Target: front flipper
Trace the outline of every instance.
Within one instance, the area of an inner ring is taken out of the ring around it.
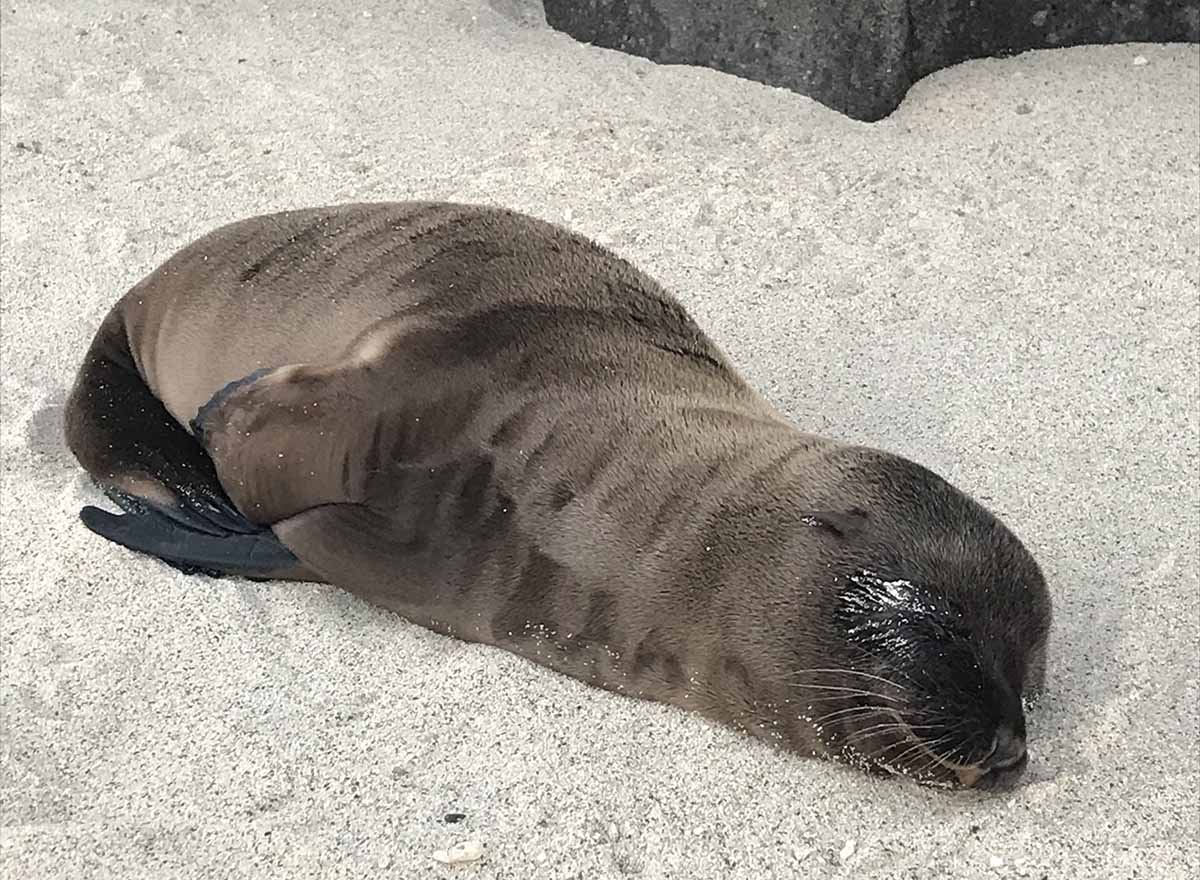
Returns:
[[[324,580],[376,604],[407,614],[417,608],[427,612],[445,602],[458,606],[476,589],[489,590],[508,579],[527,542],[526,522],[491,452],[478,449],[455,456],[406,464],[393,462],[372,487],[372,497],[365,502],[328,504],[308,509],[273,525],[274,534],[310,569]]]
[[[356,376],[335,366],[291,365],[255,373],[221,388],[199,410],[191,423],[194,435],[212,459],[221,482],[230,499],[251,523],[266,527],[308,509],[322,505],[357,500],[358,484],[377,414],[369,399],[355,386]]]
[[[305,511],[273,526],[278,537],[319,580],[339,587],[366,601],[403,614],[428,614],[445,601],[459,604],[470,591],[490,581],[480,573],[495,555],[495,544],[507,540],[503,525],[493,535],[449,530],[431,514],[419,495],[412,509],[399,509],[386,514],[362,504],[331,504]]]
[[[465,431],[479,404],[470,382],[442,380],[426,366],[392,363],[377,369],[360,358],[326,365],[300,364],[281,367],[222,388],[200,409],[194,421],[195,434],[212,459],[225,491],[248,521],[269,528],[315,577],[392,608],[425,604],[447,583],[466,584],[480,581],[472,572],[487,564],[491,551],[509,536],[515,507],[492,451]],[[422,382],[400,382],[404,375],[422,375]]]
[[[325,505],[308,510],[277,524],[273,529],[283,543],[293,548],[306,564],[328,581],[358,594],[378,599],[380,595],[393,591],[398,582],[403,582],[412,574],[411,553],[405,554],[405,542],[399,539],[395,522],[365,506],[350,503]]]

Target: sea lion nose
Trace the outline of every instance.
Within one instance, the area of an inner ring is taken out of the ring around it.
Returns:
[[[1002,726],[996,733],[996,746],[985,762],[986,771],[1007,769],[1018,765],[1026,756],[1026,746],[1024,738],[1015,734],[1013,730],[1006,726]]]

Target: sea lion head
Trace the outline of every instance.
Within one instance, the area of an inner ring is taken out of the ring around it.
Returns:
[[[864,455],[850,472],[864,506],[855,509],[850,529],[846,517],[822,519],[821,525],[833,524],[837,550],[825,569],[831,573],[822,604],[830,639],[821,648],[821,664],[807,656],[796,683],[807,696],[805,718],[813,725],[825,749],[840,759],[877,771],[901,775],[926,784],[972,788],[1010,785],[1020,777],[1028,762],[1025,707],[1042,686],[1046,645],[1051,621],[1051,602],[1041,570],[1019,539],[983,507],[925,469],[899,458]]]

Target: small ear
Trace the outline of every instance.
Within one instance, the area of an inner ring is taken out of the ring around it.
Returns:
[[[869,514],[858,508],[853,508],[847,511],[806,511],[803,515],[803,521],[812,526],[826,529],[841,538],[848,539],[853,537],[860,533],[865,526]]]

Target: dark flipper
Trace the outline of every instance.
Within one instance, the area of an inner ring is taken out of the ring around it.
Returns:
[[[280,577],[300,567],[297,559],[268,529],[255,527],[243,519],[236,531],[216,532],[211,522],[202,516],[166,510],[127,496],[127,514],[116,515],[92,506],[84,507],[81,513],[82,522],[95,533],[132,550],[152,555],[187,574],[202,573],[217,577],[228,574],[263,578]]]
[[[181,489],[175,505],[168,507],[139,497],[110,486],[100,486],[107,497],[128,514],[140,515],[152,510],[175,521],[181,526],[197,532],[217,537],[242,534],[255,534],[263,528],[247,521],[227,500],[212,494],[193,492],[187,486]]]

